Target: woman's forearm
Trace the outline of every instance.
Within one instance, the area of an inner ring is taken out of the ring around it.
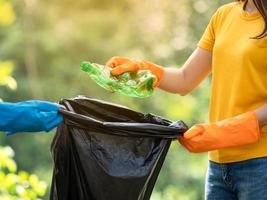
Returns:
[[[167,92],[180,94],[180,95],[184,96],[185,95],[189,92],[188,89],[189,87],[185,79],[183,70],[180,68],[175,68],[168,67],[164,68],[164,74],[160,83],[160,84],[159,88]]]
[[[181,95],[183,95],[187,94],[187,85],[185,84],[185,80],[183,70],[178,68],[164,68],[164,74],[159,87],[161,89],[171,93],[177,93]]]
[[[197,48],[189,58],[186,62],[183,67],[179,68],[164,68],[164,72],[159,88],[160,88],[168,92],[175,93],[177,93],[181,95],[185,95],[190,92],[202,82],[207,76],[210,72],[211,71],[212,59],[212,52],[199,48]]]
[[[257,119],[258,117],[259,126],[261,127],[267,124],[267,104],[266,104],[262,106],[257,109],[256,108]]]

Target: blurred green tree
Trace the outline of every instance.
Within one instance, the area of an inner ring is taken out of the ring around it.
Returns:
[[[14,151],[9,146],[3,147],[0,146],[0,200],[19,200],[17,199],[25,200],[36,200],[45,195],[47,187],[47,185],[44,181],[40,181],[38,177],[34,174],[30,174],[25,171],[17,171],[17,166],[13,158],[14,156]],[[16,90],[17,86],[16,80],[12,77],[12,73],[14,69],[14,63],[11,61],[0,61],[0,87],[6,87],[12,90]],[[15,15],[13,9],[12,2],[5,0],[0,0],[0,26],[4,26],[9,25],[13,23],[15,19]]]

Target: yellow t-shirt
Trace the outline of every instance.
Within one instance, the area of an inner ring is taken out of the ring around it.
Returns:
[[[260,34],[264,28],[264,20],[258,12],[250,14],[244,11],[242,2],[235,2],[220,7],[213,16],[204,34],[198,44],[199,47],[210,51],[213,53],[212,68],[211,98],[209,112],[209,122],[211,123],[235,116],[255,109],[267,103],[267,37],[259,40],[250,38]],[[261,129],[261,138],[259,142],[255,144],[238,147],[221,149],[209,152],[209,159],[216,162],[222,163],[235,162],[254,158],[267,156],[267,125]]]

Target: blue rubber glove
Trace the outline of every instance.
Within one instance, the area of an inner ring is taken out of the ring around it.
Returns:
[[[63,121],[63,116],[58,113],[59,109],[59,104],[51,103],[43,101],[39,101],[31,100],[32,101],[27,101],[15,103],[0,103],[0,131],[4,131],[8,135],[10,135],[19,132],[35,132],[44,131],[48,132],[49,131],[58,125]]]

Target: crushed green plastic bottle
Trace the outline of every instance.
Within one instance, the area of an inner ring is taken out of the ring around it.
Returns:
[[[80,64],[81,69],[87,73],[97,84],[109,91],[130,96],[133,97],[137,97],[142,98],[151,96],[154,90],[153,85],[154,81],[156,81],[156,76],[152,74],[149,70],[140,70],[136,72],[127,72],[117,76],[113,76],[111,73],[111,68],[109,67],[94,63],[89,62],[85,61]]]

